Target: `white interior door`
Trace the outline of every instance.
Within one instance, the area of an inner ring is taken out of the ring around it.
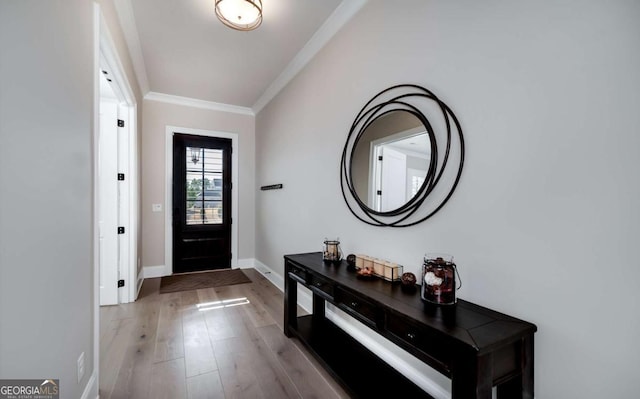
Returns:
[[[382,152],[381,174],[380,201],[381,207],[380,211],[390,211],[398,208],[405,204],[406,200],[406,155],[388,147],[383,147]]]
[[[118,167],[118,130],[117,125],[118,105],[115,101],[101,100],[100,107],[100,128],[98,144],[98,188],[99,238],[100,284],[100,305],[112,305],[118,303],[118,276],[119,258],[118,235],[118,183],[117,179]]]

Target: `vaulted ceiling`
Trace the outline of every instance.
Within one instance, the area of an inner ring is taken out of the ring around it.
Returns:
[[[115,3],[143,95],[149,97],[184,98],[247,109],[256,113],[283,87],[362,6],[367,0],[263,0],[263,23],[258,29],[248,32],[235,31],[223,25],[217,18],[214,11],[214,0],[116,0]]]

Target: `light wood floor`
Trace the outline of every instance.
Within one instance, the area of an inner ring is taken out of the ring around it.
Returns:
[[[253,283],[166,294],[158,294],[160,279],[146,279],[136,303],[100,308],[100,398],[165,398],[169,399],[192,398],[339,398],[348,396],[302,346],[298,341],[286,338],[283,333],[283,294],[254,269],[243,269]],[[246,297],[250,304],[199,312],[196,303]]]

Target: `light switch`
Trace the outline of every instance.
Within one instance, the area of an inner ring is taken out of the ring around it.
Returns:
[[[162,204],[152,204],[152,211],[155,212],[161,212],[162,210]]]

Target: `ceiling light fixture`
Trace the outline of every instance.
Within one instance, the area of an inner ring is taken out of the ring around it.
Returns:
[[[258,28],[262,22],[262,5],[261,0],[215,0],[215,11],[217,16],[223,24],[233,29],[241,31],[249,31]]]

